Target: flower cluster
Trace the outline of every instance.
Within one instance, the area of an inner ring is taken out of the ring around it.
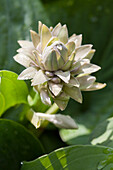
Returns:
[[[40,94],[42,102],[49,105],[51,104],[50,96],[62,111],[65,109],[68,103],[70,97],[78,102],[82,103],[82,96],[81,91],[88,91],[97,90],[105,87],[105,84],[97,83],[95,77],[89,74],[96,72],[101,68],[99,66],[90,63],[95,51],[90,44],[86,45],[81,45],[82,39],[82,35],[78,35],[74,34],[70,37],[68,37],[68,31],[66,25],[57,24],[54,28],[52,27],[49,28],[45,25],[39,22],[38,34],[34,31],[30,30],[32,41],[20,40],[18,42],[21,48],[17,50],[18,54],[14,58],[17,62],[26,67],[26,69],[19,75],[18,79],[22,80],[31,79],[32,85]]]

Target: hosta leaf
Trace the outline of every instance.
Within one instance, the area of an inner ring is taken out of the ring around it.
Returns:
[[[101,170],[101,169],[106,170],[113,168],[113,159],[112,161],[113,155],[113,149],[100,146],[71,146],[73,147],[69,147],[56,150],[53,152],[47,155],[42,156],[35,160],[30,162],[24,162],[22,166],[21,170],[37,170],[41,169],[45,170],[49,169],[54,170],[62,169],[69,170],[75,170],[73,169],[80,170]]]
[[[27,101],[28,90],[27,86],[24,81],[17,80],[18,75],[16,73],[9,71],[7,71],[3,70],[5,71],[0,71],[0,115],[2,115],[4,111],[5,111],[9,108],[17,104],[25,103],[26,105]]]
[[[113,147],[113,118],[110,118],[98,124],[92,133],[90,138],[91,140],[91,142],[94,146],[95,144],[99,144],[103,145]]]
[[[0,122],[0,131],[3,133],[0,133],[0,169],[3,170],[11,169],[12,170],[19,170],[21,165],[21,162],[24,160],[30,160],[34,159],[42,154],[43,154],[42,147],[38,139],[37,139],[27,130],[21,125],[13,121],[4,119],[5,120],[1,119]]]

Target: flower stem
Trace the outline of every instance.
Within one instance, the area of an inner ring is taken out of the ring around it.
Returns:
[[[59,108],[56,104],[55,102],[45,113],[46,114],[56,114],[59,109]],[[45,120],[41,125],[41,127],[45,128],[49,123],[49,122]]]
[[[55,102],[45,113],[46,114],[56,114],[59,109],[59,108],[56,104]]]

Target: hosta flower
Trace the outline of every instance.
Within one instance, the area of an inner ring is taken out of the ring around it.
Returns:
[[[99,66],[90,63],[95,51],[90,44],[86,45],[81,45],[82,39],[82,35],[77,35],[73,34],[70,38],[68,35],[68,31],[66,25],[61,25],[60,23],[53,28],[51,27],[49,28],[45,25],[39,22],[39,30],[37,34],[35,31],[30,30],[32,41],[20,40],[18,42],[21,48],[17,50],[18,54],[14,58],[17,62],[26,67],[26,69],[19,75],[18,79],[22,80],[31,79],[32,84],[31,85],[40,93],[41,99],[44,104],[51,104],[50,96],[62,111],[64,110],[68,102],[70,97],[78,102],[82,103],[82,96],[81,91],[86,91],[97,90],[105,87],[105,84],[97,83],[95,77],[89,74],[96,72],[101,68]]]
[[[69,116],[67,114],[67,116],[60,114],[50,115],[52,114],[38,113],[33,113],[33,116],[31,120],[30,120],[33,125],[37,128],[40,127],[41,121],[42,120],[47,120],[52,123],[57,127],[59,128],[72,129],[77,129],[78,127],[74,120]]]

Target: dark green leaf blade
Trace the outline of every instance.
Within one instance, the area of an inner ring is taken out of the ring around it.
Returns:
[[[49,169],[54,170],[62,169],[69,170],[75,170],[73,169],[80,170],[102,170],[100,169],[106,170],[104,169],[108,170],[110,166],[111,167],[113,168],[113,159],[110,163],[109,161],[110,157],[113,158],[113,149],[108,148],[100,146],[84,146],[80,145],[82,146],[73,146],[59,149],[47,155],[45,155],[33,161],[29,162],[24,162],[22,166],[21,170],[41,170],[45,170]],[[103,163],[104,160],[104,165]]]
[[[25,160],[32,160],[39,156],[43,154],[43,151],[42,146],[38,140],[27,130],[21,125],[13,121],[4,119],[1,119],[0,122],[0,160],[0,169],[3,170],[9,170],[7,169],[14,170],[19,170],[21,165],[21,162]]]

